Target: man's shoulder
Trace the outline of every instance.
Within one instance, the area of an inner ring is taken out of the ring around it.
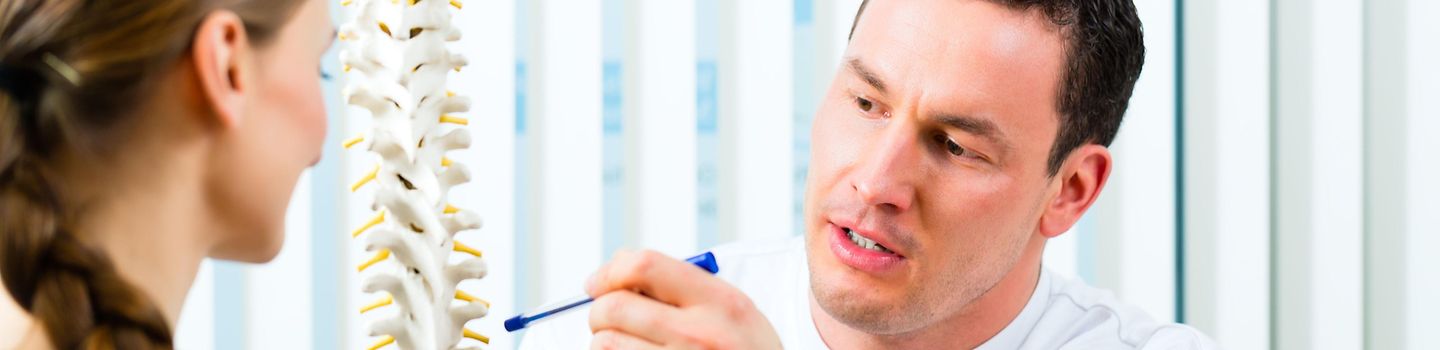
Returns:
[[[1040,348],[1119,348],[1142,349],[1214,349],[1218,347],[1208,337],[1195,328],[1183,324],[1157,321],[1141,308],[1121,301],[1110,291],[1090,286],[1081,281],[1053,275],[1049,303],[1033,334],[1044,334],[1050,341],[1035,339],[1042,343]]]

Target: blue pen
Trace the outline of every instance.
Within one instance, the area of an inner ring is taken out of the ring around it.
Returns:
[[[518,315],[505,321],[504,326],[507,332],[514,332],[525,328],[530,324],[548,319],[589,303],[594,300],[587,295],[581,295],[559,302],[544,306],[533,312]],[[714,254],[707,252],[687,259],[686,261],[712,274],[717,273],[719,269]]]

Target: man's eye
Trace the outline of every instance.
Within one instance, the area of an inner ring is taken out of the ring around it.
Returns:
[[[947,140],[946,147],[947,145],[947,151],[956,156],[960,156],[964,155],[966,150],[955,142],[951,140]]]
[[[873,111],[874,107],[874,103],[871,101],[863,97],[856,97],[855,100],[856,106],[861,110],[868,113]]]
[[[967,150],[963,147],[951,139],[943,135],[936,135],[935,137],[936,141],[942,143],[946,150],[946,151],[955,156],[966,156]]]

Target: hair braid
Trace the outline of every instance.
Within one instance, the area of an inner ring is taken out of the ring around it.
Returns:
[[[24,117],[19,117],[9,97],[0,97],[0,108],[4,108],[0,131],[0,204],[0,258],[0,273],[9,292],[46,330],[51,344],[61,349],[170,349],[170,328],[158,308],[132,285],[120,277],[116,269],[101,251],[85,245],[68,231],[66,214],[43,167],[30,152],[22,148],[27,141],[23,132]]]

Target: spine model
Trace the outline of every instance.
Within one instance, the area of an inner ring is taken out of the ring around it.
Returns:
[[[369,202],[375,217],[352,232],[372,258],[357,267],[362,277],[363,291],[379,300],[360,309],[369,321],[369,335],[378,339],[370,350],[393,344],[402,349],[461,349],[463,337],[487,344],[489,339],[464,327],[467,322],[484,316],[491,305],[457,288],[461,281],[484,278],[487,270],[480,252],[454,239],[457,233],[481,228],[478,214],[448,205],[448,190],[471,179],[464,165],[446,158],[447,151],[468,148],[471,142],[466,120],[451,114],[469,111],[469,99],[446,91],[447,74],[466,65],[465,57],[449,52],[446,44],[460,39],[460,32],[451,24],[452,11],[461,8],[459,1],[417,0],[344,0],[352,19],[341,27],[339,37],[347,44],[339,59],[348,75],[343,94],[351,109],[369,111],[373,127],[368,132],[345,142],[345,148],[367,149],[356,158],[378,163],[350,189]]]

